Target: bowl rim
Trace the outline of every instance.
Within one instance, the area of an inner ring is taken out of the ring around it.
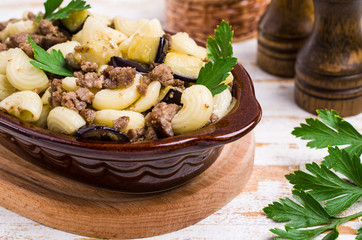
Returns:
[[[200,129],[189,133],[160,139],[129,143],[120,143],[100,141],[78,140],[73,136],[57,133],[50,130],[41,128],[29,123],[20,120],[4,112],[0,111],[0,128],[6,129],[18,137],[24,136],[24,135],[33,139],[67,146],[82,149],[110,152],[139,152],[172,150],[196,146],[207,146],[214,147],[234,141],[245,135],[253,129],[261,119],[261,108],[259,103],[256,98],[253,84],[249,75],[240,63],[237,63],[232,72],[234,76],[233,96],[237,101],[233,109],[225,116],[216,122]]]

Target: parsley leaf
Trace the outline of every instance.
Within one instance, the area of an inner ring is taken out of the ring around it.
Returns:
[[[358,236],[357,234],[356,240],[362,240],[362,229],[361,227],[358,231]]]
[[[224,84],[219,84],[223,81],[228,77],[229,73],[233,68],[238,60],[235,58],[222,58],[213,63],[211,62],[206,63],[205,65],[200,71],[197,82],[195,83],[200,84],[206,86],[211,92],[214,96],[215,95],[225,90],[228,86]]]
[[[328,147],[329,156],[327,156],[320,166],[316,163],[306,164],[306,168],[307,172],[300,170],[286,176],[290,183],[294,185],[293,197],[297,202],[287,198],[274,203],[263,209],[267,216],[279,222],[286,222],[285,230],[279,229],[271,229],[270,231],[281,237],[280,239],[311,239],[328,230],[332,230],[322,239],[336,239],[339,235],[338,230],[338,226],[343,223],[352,219],[362,216],[362,211],[356,213],[352,215],[341,218],[335,217],[340,213],[362,198],[362,165],[360,157],[362,152],[362,138],[358,131],[349,123],[342,119],[335,111],[319,110],[318,113],[322,121],[315,119],[306,119],[307,124],[301,124],[301,127],[295,128],[293,134],[303,139],[312,140],[307,144],[309,147],[322,148]],[[356,239],[362,240],[362,229],[360,229],[359,234]],[[333,170],[340,174],[344,175],[347,179],[343,179],[331,170]],[[339,149],[336,145],[350,145],[343,149]]]
[[[345,150],[349,153],[356,152],[357,156],[360,157],[362,153],[362,136],[352,125],[341,118],[336,111],[318,110],[318,115],[322,120],[323,122],[317,119],[311,119],[313,118],[306,119],[306,124],[301,124],[300,127],[295,128],[292,134],[305,140],[312,140],[306,144],[311,148],[325,148],[329,146],[349,145]]]
[[[45,10],[44,19],[48,19],[49,21],[55,19],[62,19],[67,18],[70,14],[72,12],[84,10],[90,8],[90,5],[85,3],[87,2],[83,0],[72,0],[68,5],[63,8],[59,9],[57,12],[53,12],[62,4],[63,0],[47,0],[44,4]]]
[[[209,52],[208,54],[208,58],[215,62],[217,59],[222,58],[231,58],[233,55],[232,40],[233,36],[233,32],[229,24],[223,20],[220,24],[215,31],[215,39],[210,36],[209,36],[207,41],[208,45],[205,47],[207,48]]]
[[[213,96],[225,90],[228,86],[222,82],[229,76],[231,70],[232,71],[237,62],[237,58],[233,57],[233,53],[232,42],[233,32],[230,26],[226,21],[222,21],[215,31],[215,38],[209,37],[207,41],[207,46],[206,46],[209,51],[208,56],[211,61],[207,63],[201,68],[196,84],[200,84],[206,86],[211,92]]]
[[[34,52],[34,56],[37,61],[30,61],[31,64],[35,67],[42,70],[55,74],[63,76],[73,76],[73,72],[68,69],[66,62],[63,55],[60,50],[57,51],[54,49],[51,50],[51,53],[49,53],[36,44],[28,35],[28,40],[32,47]]]
[[[311,190],[307,193],[309,193],[317,200],[324,203],[326,211],[331,215],[336,215],[347,209],[354,203],[362,197],[362,187],[357,186],[343,180],[325,166],[323,164],[320,166],[315,163],[311,164],[306,164],[306,168],[311,174],[301,171],[296,171],[292,174],[287,175],[286,178],[293,184],[295,189],[302,190]],[[345,157],[350,158],[346,152]]]

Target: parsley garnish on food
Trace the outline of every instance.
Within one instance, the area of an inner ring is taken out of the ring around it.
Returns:
[[[329,156],[319,165],[316,163],[306,164],[306,170],[309,172],[299,170],[286,176],[290,183],[294,185],[293,195],[294,201],[289,198],[282,199],[278,202],[274,202],[267,207],[263,209],[267,216],[279,222],[286,222],[285,230],[279,229],[271,229],[270,231],[284,239],[311,239],[328,230],[331,230],[324,239],[335,239],[339,236],[338,227],[339,225],[352,219],[362,216],[362,211],[346,217],[336,217],[342,212],[362,198],[362,166],[360,157],[362,150],[362,137],[352,125],[341,118],[335,111],[319,110],[318,114],[322,121],[315,119],[306,119],[307,124],[302,124],[291,133],[303,139],[313,140],[306,145],[312,148],[324,148],[328,147]],[[362,227],[358,232],[359,234],[355,239],[362,239]],[[350,145],[344,149],[339,149],[336,145]]]
[[[211,61],[205,64],[205,66],[201,68],[196,84],[200,84],[206,86],[211,92],[213,96],[225,90],[228,86],[222,83],[229,75],[229,73],[237,63],[237,58],[233,57],[233,53],[232,42],[233,32],[230,26],[226,21],[222,21],[215,31],[215,37],[213,38],[210,36],[207,41],[207,49],[209,50],[208,57]]]
[[[55,74],[63,76],[73,76],[73,72],[68,69],[67,64],[65,60],[63,55],[60,50],[57,51],[54,49],[51,50],[51,53],[49,53],[39,46],[28,36],[28,40],[32,47],[34,52],[34,56],[37,61],[30,61],[31,64],[35,67],[42,70]]]
[[[85,3],[87,2],[83,0],[72,0],[68,5],[63,8],[62,8],[55,12],[54,11],[59,8],[63,1],[64,0],[47,0],[44,4],[45,10],[44,19],[48,19],[49,21],[55,19],[62,19],[67,18],[70,14],[72,12],[84,10],[90,8],[90,5]]]

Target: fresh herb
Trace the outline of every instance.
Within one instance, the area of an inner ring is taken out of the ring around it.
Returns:
[[[64,0],[47,0],[44,4],[45,9],[45,13],[43,17],[44,19],[48,19],[50,21],[54,19],[63,19],[68,17],[72,12],[84,10],[90,8],[90,5],[85,3],[87,2],[83,0],[72,0],[68,5],[63,8],[62,8],[55,12],[54,11],[59,8],[63,1]]]
[[[207,49],[209,50],[208,57],[211,61],[207,63],[201,68],[196,84],[200,84],[206,86],[210,90],[213,95],[220,93],[229,87],[223,83],[230,73],[237,62],[237,58],[233,57],[233,53],[232,42],[233,32],[230,26],[226,21],[222,21],[215,31],[215,37],[213,38],[210,36],[207,41]]]
[[[361,227],[358,231],[358,237],[357,235],[356,240],[362,240],[362,229]]]
[[[49,53],[39,46],[28,36],[28,40],[32,47],[33,48],[34,56],[37,61],[30,61],[30,62],[33,66],[37,68],[57,75],[64,76],[73,76],[73,72],[69,70],[67,64],[61,51],[59,50],[57,51],[54,49],[51,50],[51,53]]]
[[[362,211],[342,218],[336,216],[348,208],[362,198],[362,166],[360,157],[362,149],[361,143],[362,139],[360,134],[352,125],[341,118],[335,111],[319,110],[318,114],[322,121],[315,119],[306,119],[307,124],[302,124],[291,133],[303,139],[313,140],[306,145],[312,148],[324,148],[328,147],[329,156],[319,165],[316,163],[306,164],[307,172],[299,170],[286,176],[290,183],[294,185],[293,197],[296,201],[291,200],[290,198],[280,199],[280,202],[274,202],[267,207],[263,209],[267,216],[279,222],[286,222],[285,230],[279,229],[271,229],[270,231],[282,237],[278,239],[310,239],[328,230],[332,230],[324,239],[335,239],[339,236],[338,226],[343,223],[352,219],[362,216]],[[362,240],[362,229],[360,229],[359,234],[356,239]],[[343,149],[339,149],[336,145],[350,145]],[[344,176],[337,175],[335,172]]]

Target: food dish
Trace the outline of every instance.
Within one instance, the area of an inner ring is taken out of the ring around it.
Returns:
[[[37,164],[45,166],[67,176],[95,185],[126,192],[141,193],[162,191],[173,188],[185,183],[207,169],[218,157],[224,144],[236,140],[252,130],[261,118],[261,109],[255,97],[251,79],[241,65],[237,64],[233,71],[234,83],[232,87],[233,105],[227,113],[222,107],[219,114],[227,115],[214,123],[201,128],[209,118],[211,113],[196,112],[202,115],[208,115],[202,122],[192,129],[185,131],[174,128],[176,135],[156,140],[118,143],[84,139],[80,139],[74,136],[70,136],[44,129],[4,113],[0,111],[0,137],[1,143],[17,154]],[[70,133],[84,124],[84,119],[72,117],[73,111],[58,105],[48,117],[48,128],[53,129],[71,127]],[[21,99],[22,109],[29,109],[30,114],[20,116],[23,120],[39,114],[39,107],[29,108],[26,99],[33,99],[31,106],[42,105],[47,98],[43,96],[40,100],[32,96],[38,94],[22,88],[21,78],[17,89],[24,91],[17,92],[16,99]],[[106,120],[115,112],[110,112],[108,105],[115,104],[108,99],[111,94],[107,92],[97,101],[95,109],[100,109],[99,119],[104,115]],[[193,85],[199,87],[190,92],[190,100],[185,100],[184,105],[196,103],[193,97],[200,96],[194,92],[203,92],[205,87],[201,85]],[[82,129],[81,135],[93,136],[94,132],[108,130],[108,127],[92,127],[92,133],[87,129]],[[186,111],[178,121],[181,125],[192,117],[195,111]],[[110,139],[121,139],[126,136],[110,130],[107,134]],[[40,72],[36,72],[39,83],[36,88],[40,91],[45,89]],[[128,123],[138,125],[136,111],[127,117],[133,120]],[[15,109],[10,100],[8,104],[3,104],[2,108]],[[24,52],[14,49],[21,56],[22,61],[28,57]],[[136,109],[146,109],[142,103],[131,106]],[[75,87],[70,80],[63,89]],[[83,32],[80,37],[92,38],[92,36]],[[132,91],[127,91],[127,99],[132,99]],[[93,61],[98,61],[99,65],[103,63],[103,58],[98,58]],[[155,87],[149,84],[149,88],[159,88],[156,83]],[[28,41],[35,50],[37,46]],[[165,61],[174,62],[165,56]],[[13,72],[8,63],[9,73]],[[195,124],[192,120],[187,126]],[[83,53],[88,56],[89,50]],[[20,65],[16,61],[12,61],[16,65]],[[142,62],[148,62],[147,58]],[[14,80],[20,80],[16,76]],[[173,92],[173,96],[178,95]],[[120,59],[111,59],[117,61]]]

